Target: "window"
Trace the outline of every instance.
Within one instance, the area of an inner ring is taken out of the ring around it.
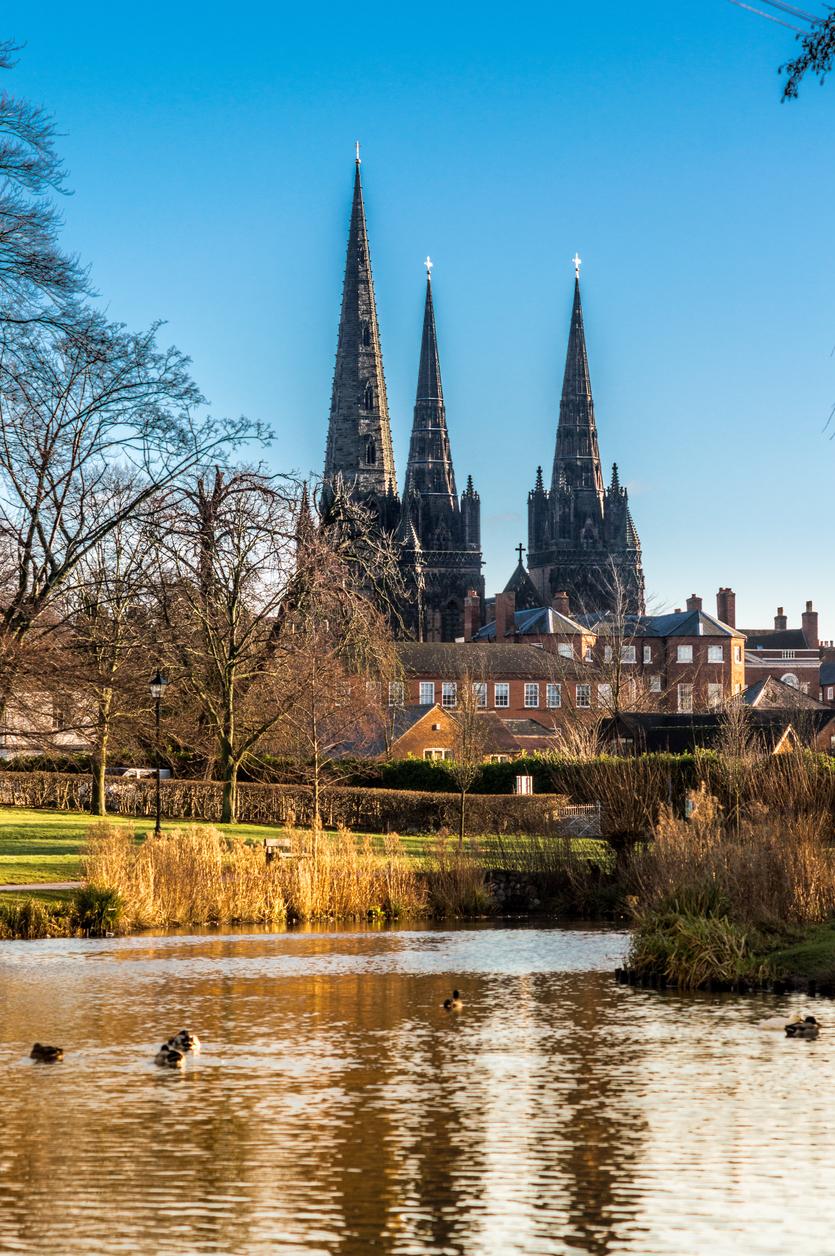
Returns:
[[[611,684],[601,682],[598,686],[598,707],[603,708],[607,708],[611,705],[612,697],[612,688]]]
[[[611,663],[613,658],[613,651],[611,645],[606,645],[604,648],[604,663]]]
[[[454,708],[457,704],[457,682],[442,682],[442,706],[445,708]]]
[[[620,653],[621,663],[627,664],[636,663],[636,649],[635,645],[622,645]]]
[[[372,466],[376,464],[376,446],[373,439],[369,439],[366,448],[366,464]]]
[[[724,660],[724,648],[720,645],[708,645],[708,663],[722,663]]]
[[[593,662],[594,660],[592,646],[586,646],[585,653],[584,657],[586,662]]]
[[[591,684],[578,684],[576,688],[576,707],[583,709],[587,709],[591,707]]]
[[[371,331],[369,323],[367,321],[362,323],[362,345],[365,347],[371,347]]]
[[[827,686],[826,691],[826,701],[833,701],[835,698],[835,687],[831,686]]]
[[[404,704],[405,692],[405,687],[403,681],[390,681],[388,687],[388,706],[401,706]]]
[[[797,689],[800,689],[800,683],[798,677],[793,673],[789,672],[781,676],[781,681],[785,684]]]
[[[433,705],[435,702],[435,686],[434,682],[425,681],[421,681],[419,685],[419,705]]]
[[[677,648],[677,663],[693,663],[693,645],[679,645]]]
[[[476,699],[478,708],[482,709],[487,707],[487,684],[484,682],[474,682],[472,686],[473,693]]]
[[[734,645],[734,662],[738,663],[742,663],[742,647],[739,645]]]
[[[510,704],[509,699],[509,682],[498,682],[494,684],[494,704],[496,708],[508,708]]]
[[[650,664],[652,661],[652,647],[649,645],[644,645],[643,650],[643,660],[644,664]]]
[[[423,755],[424,760],[451,760],[453,756],[452,750],[443,748],[424,748]]]
[[[707,701],[709,707],[715,707],[721,704],[723,697],[723,686],[721,683],[709,682],[707,686]]]
[[[677,685],[678,695],[678,711],[682,713],[692,713],[693,709],[693,685],[688,683],[681,683]]]
[[[363,405],[366,412],[374,410],[374,394],[372,386],[369,382],[365,387],[363,401]]]
[[[492,763],[500,763],[509,762],[511,758],[509,755],[497,753],[498,754],[491,754],[486,756],[486,761]]]
[[[653,693],[659,693],[662,691],[661,678],[661,674],[653,674],[650,677],[649,691]]]
[[[573,645],[570,643],[558,643],[558,656],[570,659],[574,658]]]
[[[561,708],[561,685],[558,683],[550,683],[546,685],[546,707],[550,709]]]
[[[539,708],[540,688],[538,683],[525,683],[524,690],[524,704],[525,708]]]

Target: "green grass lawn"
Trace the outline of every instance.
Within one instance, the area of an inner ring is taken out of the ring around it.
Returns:
[[[82,875],[81,854],[89,828],[97,821],[86,813],[8,808],[0,808],[0,884],[21,884],[78,880]],[[431,858],[439,839],[431,834],[402,837],[404,852],[420,861]],[[489,863],[491,853],[502,847],[507,852],[521,850],[527,839],[518,837],[501,840],[491,835],[466,840],[484,853]],[[260,843],[267,834],[279,832],[278,827],[249,824],[218,826],[233,836]],[[123,826],[142,836],[153,831],[154,819],[108,816],[107,823]],[[573,844],[576,852],[592,860],[608,859],[609,854],[601,842],[578,838]],[[164,820],[163,830],[173,830],[186,824],[203,822]],[[372,835],[374,847],[382,851],[384,839],[379,835]],[[453,835],[443,840],[454,847],[457,839]]]
[[[766,957],[780,974],[811,978],[818,980],[835,980],[835,924],[824,924],[809,931],[806,937],[795,944],[770,953]]]

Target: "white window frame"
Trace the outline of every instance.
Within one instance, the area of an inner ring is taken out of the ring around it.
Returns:
[[[546,709],[557,709],[561,708],[561,684],[553,682],[546,684]]]
[[[444,709],[454,709],[457,705],[457,682],[449,681],[443,681],[441,688],[442,697],[441,704]]]
[[[540,702],[540,685],[536,682],[525,682],[524,687],[524,707],[527,709],[535,709],[539,708]]]
[[[558,656],[568,659],[574,659],[574,650],[573,645],[569,642],[559,642],[557,648]]]
[[[435,681],[420,681],[419,686],[419,705],[426,705],[430,706],[435,704]]]
[[[604,663],[611,663],[613,659],[613,650],[611,645],[604,645]]]
[[[677,709],[679,713],[693,713],[693,684],[688,682],[678,683],[677,690]]]
[[[826,686],[826,701],[833,701],[835,698],[835,687],[831,686]]]
[[[439,761],[451,760],[453,757],[452,749],[436,747],[425,747],[423,753],[424,760]]]
[[[677,645],[677,663],[693,663],[693,645]]]
[[[487,682],[473,682],[472,686],[472,690],[475,697],[478,709],[487,709]]]
[[[742,662],[742,646],[738,645],[734,645],[734,660],[737,664]]]
[[[622,644],[620,651],[620,660],[622,664],[634,664],[637,662],[636,653],[636,646],[633,644]]]
[[[649,692],[654,693],[662,693],[662,688],[661,677],[660,673],[655,673],[650,676]]]
[[[651,645],[643,645],[643,660],[644,664],[652,664],[652,649]]]
[[[494,682],[494,706],[498,709],[507,709],[510,705],[510,687],[509,682]]]
[[[598,693],[598,707],[601,709],[606,709],[610,707],[612,702],[612,685],[606,682],[598,683],[597,689]]]
[[[708,647],[708,654],[707,661],[711,664],[722,664],[724,661],[724,649],[722,645],[710,644]]]
[[[388,707],[404,706],[405,701],[405,685],[403,681],[389,681],[388,686]]]
[[[708,682],[707,687],[707,700],[708,706],[712,708],[721,705],[724,695],[724,685],[720,682]]]
[[[576,685],[575,701],[578,709],[591,709],[591,685],[587,683]]]

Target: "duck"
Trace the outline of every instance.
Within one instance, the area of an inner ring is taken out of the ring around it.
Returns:
[[[183,1053],[198,1053],[201,1049],[201,1044],[198,1036],[190,1031],[183,1029],[169,1040],[169,1046]]]
[[[162,1044],[156,1055],[154,1060],[155,1064],[161,1067],[176,1068],[180,1068],[184,1067],[185,1061],[185,1057],[184,1053],[171,1046],[171,1041]]]
[[[43,1044],[36,1042],[33,1046],[29,1057],[36,1062],[50,1063],[62,1061],[64,1056],[63,1048]]]
[[[443,1006],[446,1011],[461,1011],[464,1005],[458,990],[454,989],[451,996],[444,1000]]]
[[[785,1025],[785,1032],[788,1038],[798,1038],[810,1040],[818,1037],[820,1028],[819,1023],[814,1016],[806,1016],[803,1020],[797,1019]]]

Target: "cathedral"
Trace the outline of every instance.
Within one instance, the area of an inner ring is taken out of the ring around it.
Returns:
[[[445,411],[432,290],[431,263],[427,258],[425,306],[413,423],[402,501],[398,491],[361,182],[360,161],[357,155],[352,208],[327,443],[324,478],[326,485],[339,475],[401,544],[404,581],[410,596],[402,618],[414,638],[425,641],[451,641],[464,636],[465,600],[474,593],[483,604],[484,590],[480,533],[480,501],[470,476],[460,498],[457,491]]]
[[[352,207],[324,470],[325,488],[340,478],[399,543],[404,582],[410,596],[402,618],[408,633],[419,641],[447,642],[473,635],[484,612],[479,496],[469,475],[463,493],[457,491],[443,393],[430,264],[427,257],[425,305],[411,437],[402,498],[398,488],[361,181],[360,159],[357,151]],[[618,610],[643,613],[644,594],[640,544],[615,465],[608,489],[603,483],[585,341],[579,283],[579,258],[575,258],[575,289],[551,483],[546,491],[540,467],[528,503],[528,572],[521,561],[508,586],[527,605],[570,607],[573,614]]]

